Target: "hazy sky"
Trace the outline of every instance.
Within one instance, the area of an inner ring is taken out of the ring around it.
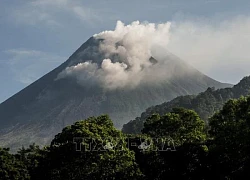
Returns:
[[[170,42],[167,49],[204,73],[217,80],[232,83],[237,83],[242,77],[250,74],[250,2],[249,0],[102,0],[98,1],[76,0],[0,0],[0,102],[2,102],[63,62],[83,43],[91,36],[104,30],[113,30],[116,24],[117,20],[122,20],[126,25],[136,20],[157,23],[161,23],[172,22]]]

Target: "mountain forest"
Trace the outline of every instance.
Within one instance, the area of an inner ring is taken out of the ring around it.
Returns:
[[[32,144],[28,147],[20,147],[18,151],[13,153],[10,148],[0,148],[0,180],[12,180],[72,180],[95,179],[144,179],[149,180],[174,179],[250,179],[250,173],[250,95],[250,77],[245,77],[236,85],[231,88],[217,89],[210,88],[198,95],[180,96],[171,101],[147,109],[141,116],[124,125],[122,131],[115,128],[112,121],[108,115],[93,116],[64,127],[53,139],[49,145],[43,146]]]

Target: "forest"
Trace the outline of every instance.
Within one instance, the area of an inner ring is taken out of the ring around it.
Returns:
[[[108,115],[103,115],[76,122],[73,124],[64,128],[60,133],[56,135],[49,146],[40,147],[35,144],[30,145],[28,148],[21,147],[17,153],[10,153],[10,149],[6,148],[0,148],[0,180],[27,180],[31,179],[38,180],[42,179],[53,180],[107,179],[201,179],[250,179],[250,96],[242,97],[235,99],[231,99],[226,102],[223,107],[209,118],[206,124],[194,110],[187,109],[180,107],[173,108],[170,112],[164,114],[154,113],[145,120],[141,133],[135,134],[126,134],[114,127],[112,121]]]
[[[154,113],[159,113],[161,116],[168,112],[172,111],[173,108],[178,107],[182,107],[187,109],[191,109],[198,113],[202,120],[208,125],[208,119],[215,113],[220,110],[227,101],[231,99],[237,99],[242,96],[246,96],[250,95],[250,76],[245,76],[239,83],[235,85],[231,88],[223,88],[215,90],[215,88],[209,88],[204,92],[197,95],[192,95],[180,96],[176,98],[171,101],[163,103],[162,104],[150,107],[138,117],[124,125],[122,131],[129,134],[136,134],[140,133],[147,118]]]

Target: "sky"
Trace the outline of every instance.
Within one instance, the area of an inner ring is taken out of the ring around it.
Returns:
[[[176,55],[205,74],[217,80],[235,84],[245,76],[250,74],[250,53],[249,49],[250,45],[250,0],[99,0],[101,1],[74,0],[0,0],[0,103],[13,95],[64,62],[77,48],[93,35],[105,30],[113,30],[118,19],[127,25],[134,21],[156,23],[164,23],[171,22],[171,27],[170,31],[171,35],[167,48],[172,53]]]

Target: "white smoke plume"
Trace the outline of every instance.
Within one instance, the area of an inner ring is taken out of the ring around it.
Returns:
[[[105,31],[95,35],[94,38],[103,40],[99,47],[99,51],[105,54],[106,59],[103,59],[100,68],[97,64],[90,61],[66,68],[63,72],[59,74],[58,78],[62,78],[66,76],[73,76],[77,78],[78,82],[83,83],[89,81],[101,84],[106,89],[111,90],[119,88],[133,88],[142,83],[163,79],[162,77],[166,78],[167,72],[163,67],[165,62],[160,59],[157,59],[157,64],[152,63],[149,58],[154,57],[154,47],[166,47],[169,41],[169,37],[170,23],[160,24],[157,25],[152,23],[141,23],[136,21],[129,25],[125,25],[119,20],[114,31]],[[114,55],[118,55],[118,60],[111,57]]]
[[[99,50],[106,54],[106,59],[102,60],[101,67],[90,62],[79,64],[75,67],[70,67],[60,74],[59,77],[64,77],[68,75],[75,76],[80,83],[90,78],[92,82],[97,82],[107,89],[111,89],[128,87],[133,88],[140,84],[147,82],[158,82],[171,76],[171,63],[166,65],[163,57],[168,51],[176,55],[202,72],[218,80],[232,83],[236,83],[244,76],[249,75],[250,59],[250,17],[240,16],[231,19],[218,22],[207,19],[178,21],[169,22],[164,24],[142,23],[136,21],[129,25],[125,25],[119,20],[114,31],[106,31],[93,36],[98,39],[104,39],[103,43],[100,45]],[[147,60],[152,56],[159,62],[154,65]],[[117,53],[120,57],[119,61],[111,56]],[[85,69],[78,71],[75,69]],[[85,67],[87,64],[88,68]]]

